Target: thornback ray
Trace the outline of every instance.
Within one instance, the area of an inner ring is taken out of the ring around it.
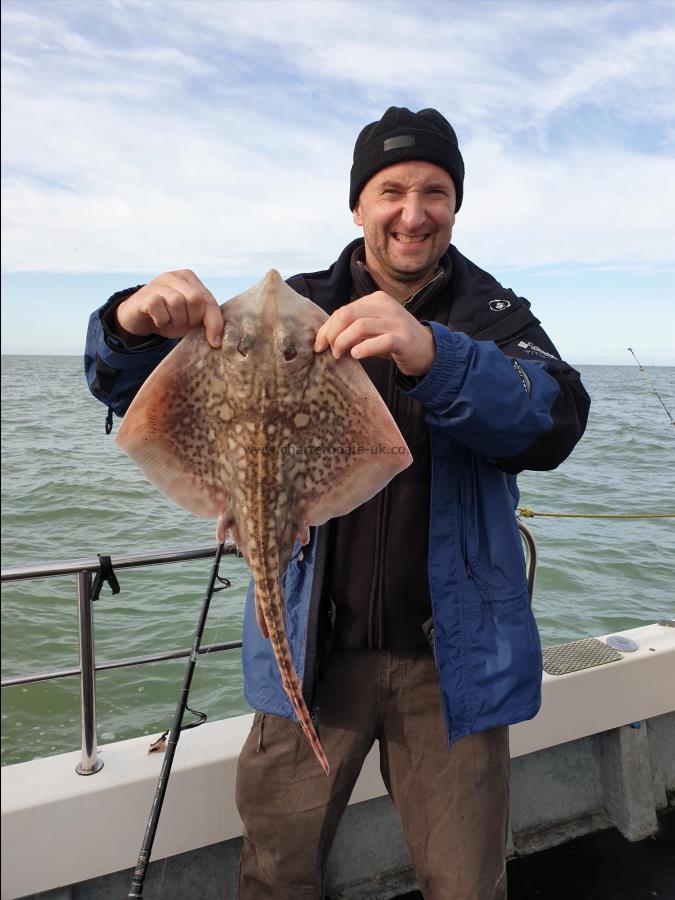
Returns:
[[[321,309],[286,285],[277,271],[271,270],[260,283],[221,305],[224,321],[223,345],[216,350],[208,344],[203,327],[190,332],[149,376],[125,415],[116,442],[154,485],[173,501],[198,516],[218,519],[217,535],[220,542],[229,531],[248,564],[254,580],[257,618],[264,635],[270,638],[283,685],[306,737],[327,773],[328,764],[306,706],[286,636],[281,578],[297,538],[306,544],[310,527],[347,513],[372,497],[413,460],[392,416],[359,362],[348,355],[336,361],[329,349],[317,355],[313,350],[315,335],[327,316]]]

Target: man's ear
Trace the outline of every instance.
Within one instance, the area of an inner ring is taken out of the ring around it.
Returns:
[[[360,227],[364,224],[361,215],[360,202],[357,203],[352,212],[353,220],[356,225]]]

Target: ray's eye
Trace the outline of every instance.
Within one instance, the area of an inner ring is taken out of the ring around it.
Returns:
[[[289,362],[293,360],[297,357],[297,350],[293,344],[290,344],[284,349],[283,353],[285,360]]]
[[[252,336],[247,334],[240,341],[237,347],[238,352],[244,357],[246,357],[248,352],[252,347],[254,342]]]

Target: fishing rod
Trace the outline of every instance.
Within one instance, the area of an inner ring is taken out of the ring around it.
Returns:
[[[169,735],[155,795],[153,800],[143,841],[127,898],[142,898],[144,883],[174,757],[182,726],[182,718],[187,707],[187,700],[212,596],[220,587],[215,587],[216,580],[222,581],[224,586],[229,586],[229,582],[218,577],[218,570],[224,547],[222,543],[218,545],[198,623],[194,636],[192,648],[185,671],[173,723]],[[189,728],[202,723],[206,718],[205,714],[198,713],[201,719],[184,727]]]
[[[633,356],[641,372],[644,376],[650,386],[652,391],[656,396],[666,412],[670,419],[671,425],[675,425],[675,420],[666,406],[655,387],[653,383],[640,363],[631,347],[626,348]]]

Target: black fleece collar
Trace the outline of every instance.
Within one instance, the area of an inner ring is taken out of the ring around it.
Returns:
[[[481,269],[461,254],[454,246],[450,245],[442,261],[447,257],[450,270],[445,289],[451,292],[449,328],[463,332],[476,339],[502,341],[539,322],[531,312],[528,301],[515,295],[511,290],[505,288],[491,275]],[[314,302],[330,314],[353,299],[352,262],[354,251],[364,246],[363,238],[358,238],[345,247],[335,263],[325,270],[293,276],[288,282],[291,287]]]

